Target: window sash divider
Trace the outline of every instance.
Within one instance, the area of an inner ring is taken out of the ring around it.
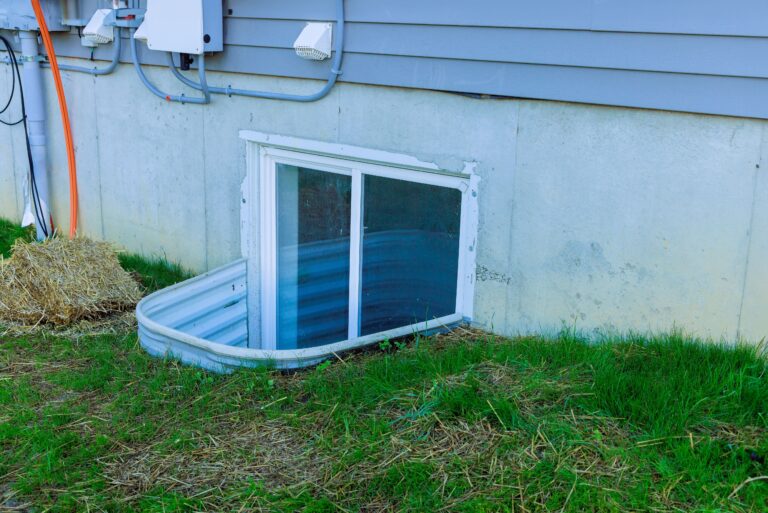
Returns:
[[[355,170],[352,175],[351,217],[350,230],[350,265],[349,288],[349,306],[348,339],[356,339],[360,333],[361,303],[361,271],[362,249],[362,233],[363,186],[362,173]]]
[[[261,348],[265,350],[277,350],[277,344],[277,231],[277,209],[276,162],[266,154],[262,154],[259,185],[260,191],[261,239],[261,319]]]

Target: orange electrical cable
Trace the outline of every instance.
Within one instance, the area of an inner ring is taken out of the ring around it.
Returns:
[[[68,162],[70,190],[70,224],[69,237],[74,239],[77,229],[78,196],[76,164],[74,147],[65,94],[57,61],[52,41],[39,0],[30,0],[40,29],[43,42],[48,55],[57,93],[65,138]]]

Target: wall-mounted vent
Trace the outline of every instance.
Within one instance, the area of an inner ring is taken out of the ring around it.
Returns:
[[[324,60],[331,57],[332,39],[332,24],[328,23],[308,23],[294,43],[294,48],[298,56],[310,60]]]
[[[94,14],[86,26],[83,30],[83,38],[95,45],[100,44],[104,44],[112,42],[114,38],[114,28],[111,26],[106,26],[104,22],[105,18],[112,11],[109,9],[98,9]]]

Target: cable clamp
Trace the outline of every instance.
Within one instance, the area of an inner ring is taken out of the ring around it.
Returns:
[[[45,57],[41,55],[33,56],[26,56],[22,55],[17,57],[17,61],[22,62],[36,62],[47,63],[48,61]],[[6,59],[10,59],[7,56]]]
[[[231,84],[228,84],[225,89],[227,96],[231,98],[232,96],[232,89]]]
[[[332,68],[331,71],[331,73],[336,75],[339,76],[343,74],[343,73],[340,69]]]

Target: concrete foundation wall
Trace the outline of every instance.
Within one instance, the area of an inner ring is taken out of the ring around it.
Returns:
[[[427,91],[340,84],[321,102],[305,104],[216,96],[209,107],[166,103],[148,93],[129,66],[121,66],[114,75],[99,78],[69,72],[64,76],[77,148],[81,233],[119,243],[132,251],[164,256],[198,270],[217,267],[240,256],[240,187],[246,171],[244,142],[237,137],[241,128],[411,154],[450,170],[462,170],[465,161],[476,161],[481,180],[475,322],[503,334],[558,329],[564,325],[586,330],[666,330],[677,327],[696,334],[731,340],[740,337],[755,341],[768,336],[768,127],[767,121],[522,100],[483,100]],[[0,216],[19,220],[22,212],[22,187],[27,169],[22,128],[1,126],[0,131]],[[49,135],[54,214],[62,229],[67,229],[68,205],[66,158],[54,90],[48,83]],[[310,92],[322,85],[318,82],[211,73],[210,83],[291,92]],[[164,68],[147,68],[151,79],[170,92],[182,89]],[[0,65],[0,92],[10,87],[10,69]]]

